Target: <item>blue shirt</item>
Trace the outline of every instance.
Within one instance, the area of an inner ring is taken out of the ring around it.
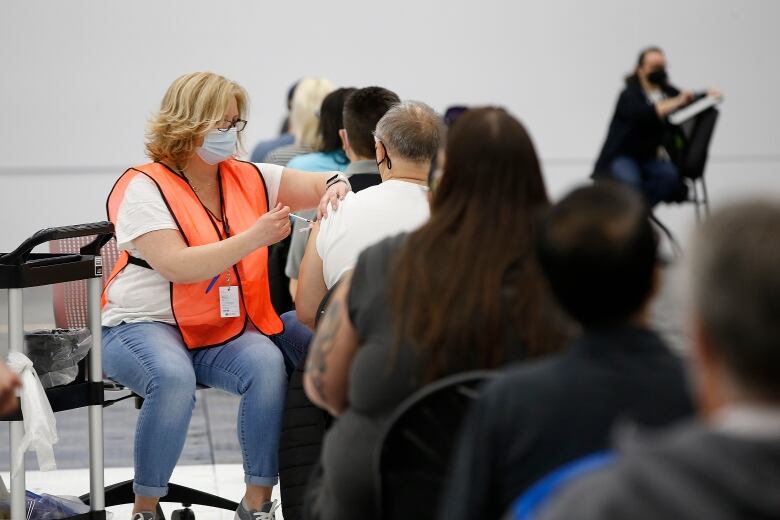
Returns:
[[[305,171],[318,172],[337,171],[344,172],[347,168],[349,162],[342,150],[336,151],[311,153],[297,156],[290,160],[286,167]]]
[[[263,162],[267,154],[276,149],[288,145],[293,144],[295,139],[292,134],[287,133],[272,139],[259,142],[252,151],[250,161],[256,163]]]

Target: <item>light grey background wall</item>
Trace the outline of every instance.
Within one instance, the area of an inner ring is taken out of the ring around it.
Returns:
[[[195,70],[213,70],[238,81],[248,89],[252,102],[246,144],[275,133],[281,119],[287,85],[304,75],[325,75],[339,85],[362,86],[377,84],[391,88],[403,97],[423,100],[440,110],[453,103],[505,105],[528,125],[542,157],[549,187],[555,197],[586,178],[601,145],[623,75],[632,68],[638,48],[655,43],[666,49],[672,81],[685,88],[721,87],[727,98],[713,144],[708,175],[715,204],[752,192],[780,195],[780,98],[777,94],[780,4],[775,0],[724,1],[702,0],[549,0],[411,1],[221,1],[198,0],[113,2],[102,0],[3,0],[0,7],[0,251],[7,250],[38,228],[103,219],[105,196],[113,181],[128,166],[143,161],[143,124],[175,76]],[[658,214],[682,234],[692,217],[690,208],[662,208]]]

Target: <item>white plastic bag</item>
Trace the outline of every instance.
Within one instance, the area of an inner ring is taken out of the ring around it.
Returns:
[[[55,417],[44,390],[33,367],[31,360],[21,353],[13,352],[8,355],[8,366],[21,377],[22,387],[20,394],[25,433],[20,446],[13,455],[12,476],[22,469],[23,465],[24,453],[29,449],[33,449],[36,453],[40,471],[50,471],[56,469],[53,446],[58,440]]]
[[[89,329],[84,328],[78,329],[54,329],[36,330],[25,333],[25,354],[33,363],[34,368],[44,388],[48,388],[68,384],[76,380],[79,373],[79,364],[88,354],[92,344],[92,337]]]

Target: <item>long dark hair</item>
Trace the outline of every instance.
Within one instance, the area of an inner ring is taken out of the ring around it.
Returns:
[[[626,75],[624,79],[626,83],[639,82],[639,78],[638,71],[640,67],[644,64],[645,57],[650,53],[656,52],[657,53],[664,54],[663,50],[657,46],[649,46],[644,48],[639,52],[634,69],[630,74]]]
[[[342,143],[339,135],[339,131],[343,126],[343,109],[346,97],[357,89],[354,88],[340,88],[328,94],[323,100],[320,108],[319,125],[319,129],[321,137],[321,144],[319,152],[332,152],[342,150]]]
[[[546,288],[535,260],[533,235],[535,214],[550,206],[538,159],[529,135],[519,122],[501,108],[481,108],[470,110],[461,116],[450,130],[446,146],[444,172],[432,198],[430,221],[407,238],[392,271],[392,302],[399,340],[408,342],[427,355],[423,377],[432,380],[450,371],[495,367],[503,363],[508,336],[512,330],[530,357],[559,349],[564,337],[544,319]]]

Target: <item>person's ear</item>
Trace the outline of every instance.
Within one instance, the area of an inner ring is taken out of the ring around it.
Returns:
[[[382,142],[380,141],[375,141],[375,156],[377,164],[381,164],[384,160],[386,155],[386,151]]]
[[[712,352],[710,336],[706,329],[700,314],[694,313],[692,320],[692,328],[693,350],[694,360],[697,365],[710,365],[712,362]]]
[[[711,336],[708,332],[700,314],[694,312],[691,325],[692,342],[691,359],[691,377],[693,385],[693,391],[700,413],[706,417],[715,413],[722,404],[722,385],[724,384],[721,366],[713,352]]]
[[[342,128],[338,130],[338,132],[342,145],[342,149],[346,154],[349,150],[349,143],[348,136],[346,130]]]

